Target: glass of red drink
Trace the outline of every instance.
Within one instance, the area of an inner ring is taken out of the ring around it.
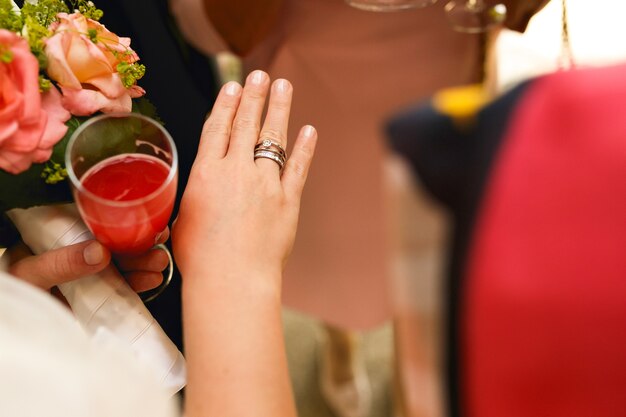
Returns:
[[[172,138],[162,125],[151,118],[135,113],[105,114],[90,119],[81,125],[71,136],[66,151],[66,169],[71,182],[75,201],[83,219],[97,240],[116,254],[135,255],[143,253],[156,246],[166,251],[170,260],[170,276],[162,285],[168,285],[172,269],[171,255],[164,245],[155,245],[160,233],[166,228],[173,210],[178,178],[178,161],[176,148]]]

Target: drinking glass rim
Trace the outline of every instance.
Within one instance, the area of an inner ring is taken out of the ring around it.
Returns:
[[[97,202],[111,206],[120,207],[128,207],[148,201],[156,197],[169,186],[176,176],[178,171],[178,158],[177,151],[174,140],[168,131],[157,121],[143,114],[130,112],[128,113],[115,112],[111,113],[105,113],[91,118],[79,126],[72,134],[68,142],[65,153],[65,160],[66,170],[72,184],[78,191]],[[122,118],[134,117],[155,125],[164,134],[167,141],[170,144],[172,153],[172,163],[169,167],[168,175],[160,186],[149,194],[140,198],[131,200],[117,201],[104,198],[86,189],[77,177],[71,164],[70,151],[79,134],[92,124],[103,119],[112,117]]]

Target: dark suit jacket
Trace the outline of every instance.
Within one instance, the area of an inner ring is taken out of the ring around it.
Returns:
[[[146,75],[137,83],[147,91],[146,97],[156,106],[160,118],[164,121],[166,129],[170,132],[176,143],[179,155],[179,182],[176,205],[172,219],[174,219],[195,157],[203,122],[215,98],[217,78],[213,61],[203,56],[183,40],[168,12],[167,0],[100,0],[95,4],[105,12],[100,22],[119,36],[131,37],[131,46],[138,54],[142,62],[146,67]],[[173,281],[166,291],[147,306],[173,341],[182,349],[181,305],[180,300],[180,276],[176,270]]]

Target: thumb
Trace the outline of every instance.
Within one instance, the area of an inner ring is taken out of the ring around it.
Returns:
[[[110,252],[98,242],[92,240],[49,251],[42,254],[25,258],[17,262],[11,266],[9,272],[18,277],[34,285],[47,290],[56,285],[96,273],[102,270],[109,264],[111,257]]]

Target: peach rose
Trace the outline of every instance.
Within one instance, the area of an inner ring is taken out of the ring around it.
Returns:
[[[39,69],[37,60],[31,53],[26,41],[13,32],[0,29],[0,169],[16,174],[28,169],[33,162],[43,162],[49,159],[54,145],[64,136],[67,130],[65,123],[71,116],[62,106],[60,93],[53,87],[45,94],[40,94],[38,77]]]
[[[47,74],[60,86],[63,96],[63,105],[74,115],[90,115],[98,111],[107,112],[131,112],[131,99],[145,94],[144,90],[135,85],[126,88],[117,69],[120,63],[134,64],[138,59],[136,54],[130,47],[130,39],[119,37],[106,29],[103,25],[78,13],[69,14],[59,13],[57,21],[50,28],[53,33],[45,42],[48,61]]]

